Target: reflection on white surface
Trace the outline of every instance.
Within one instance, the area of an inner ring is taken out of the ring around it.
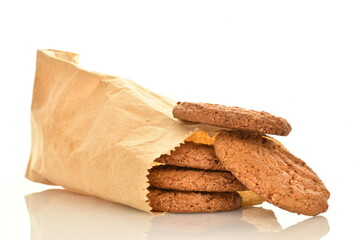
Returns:
[[[158,216],[152,216],[147,213],[122,205],[57,189],[26,195],[26,201],[31,221],[31,240],[37,240],[44,239],[48,240],[59,239],[145,239],[149,240],[172,239],[219,239],[231,236],[241,239],[319,239],[326,234],[330,229],[326,218],[320,216],[311,218],[282,230],[280,225],[277,221],[273,211],[257,207],[247,208],[240,210],[225,212],[201,214],[169,214]]]

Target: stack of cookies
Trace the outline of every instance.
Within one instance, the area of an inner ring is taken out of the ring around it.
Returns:
[[[174,117],[187,121],[211,125],[225,128],[217,134],[213,145],[190,142],[186,142],[178,147],[168,155],[163,155],[154,161],[162,164],[151,169],[148,176],[150,186],[148,197],[150,204],[154,211],[175,212],[210,212],[236,209],[243,206],[242,197],[236,192],[249,190],[257,194],[266,201],[286,210],[300,214],[315,215],[326,211],[328,207],[327,201],[330,195],[323,183],[313,170],[300,159],[291,154],[281,143],[265,134],[269,134],[287,136],[291,130],[290,124],[284,119],[265,112],[252,111],[237,107],[230,107],[214,104],[179,102],[173,111]]]
[[[186,142],[178,147],[168,155],[163,155],[154,161],[166,164],[154,167],[150,170],[148,175],[149,183],[152,187],[148,196],[154,210],[169,212],[208,212],[230,210],[240,208],[242,204],[242,198],[235,192],[246,190],[246,187],[228,171],[226,171],[215,154],[215,150],[213,146],[191,142]]]

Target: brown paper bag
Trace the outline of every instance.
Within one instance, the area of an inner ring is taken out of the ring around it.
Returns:
[[[153,161],[162,154],[168,153],[196,131],[201,129],[213,134],[218,128],[195,124],[184,123],[172,117],[172,109],[176,102],[156,94],[127,79],[84,70],[77,65],[78,55],[72,53],[50,50],[39,50],[37,54],[37,61],[31,113],[32,133],[32,145],[31,154],[26,173],[26,177],[31,181],[62,186],[67,190],[93,196],[128,205],[144,211],[150,212],[151,208],[147,202],[147,175]]]

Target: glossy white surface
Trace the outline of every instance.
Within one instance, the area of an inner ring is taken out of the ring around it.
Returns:
[[[287,212],[265,203],[263,205],[234,211],[203,214],[169,214],[154,216],[126,206],[91,197],[73,193],[57,188],[24,181],[20,183],[9,182],[0,184],[3,195],[2,199],[0,221],[2,227],[0,233],[0,239],[60,240],[65,239],[87,240],[92,239],[132,239],[137,240],[182,239],[219,239],[232,237],[238,239],[359,239],[355,214],[360,212],[356,208],[351,213],[348,207],[337,204],[332,205],[328,212],[320,216],[312,217],[302,216]],[[333,211],[336,207],[339,211]]]

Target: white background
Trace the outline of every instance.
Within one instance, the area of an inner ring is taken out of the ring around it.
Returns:
[[[290,150],[309,164],[323,180],[331,193],[329,212],[321,215],[326,217],[331,231],[322,239],[359,239],[357,220],[359,216],[358,204],[360,183],[359,178],[360,161],[358,151],[360,147],[359,115],[360,45],[360,6],[358,1],[176,1],[42,1],[0,1],[0,108],[1,112],[0,139],[1,153],[0,164],[0,181],[5,190],[1,199],[1,208],[6,214],[1,213],[0,239],[30,239],[30,224],[23,196],[39,189],[49,188],[28,182],[23,177],[30,151],[30,108],[35,65],[36,50],[49,48],[80,53],[80,64],[87,69],[128,78],[156,92],[178,101],[207,102],[238,106],[256,110],[263,110],[285,118],[292,124],[293,130],[288,137],[277,137]],[[273,208],[275,213],[284,225],[291,225],[289,221],[298,222],[305,218]]]

